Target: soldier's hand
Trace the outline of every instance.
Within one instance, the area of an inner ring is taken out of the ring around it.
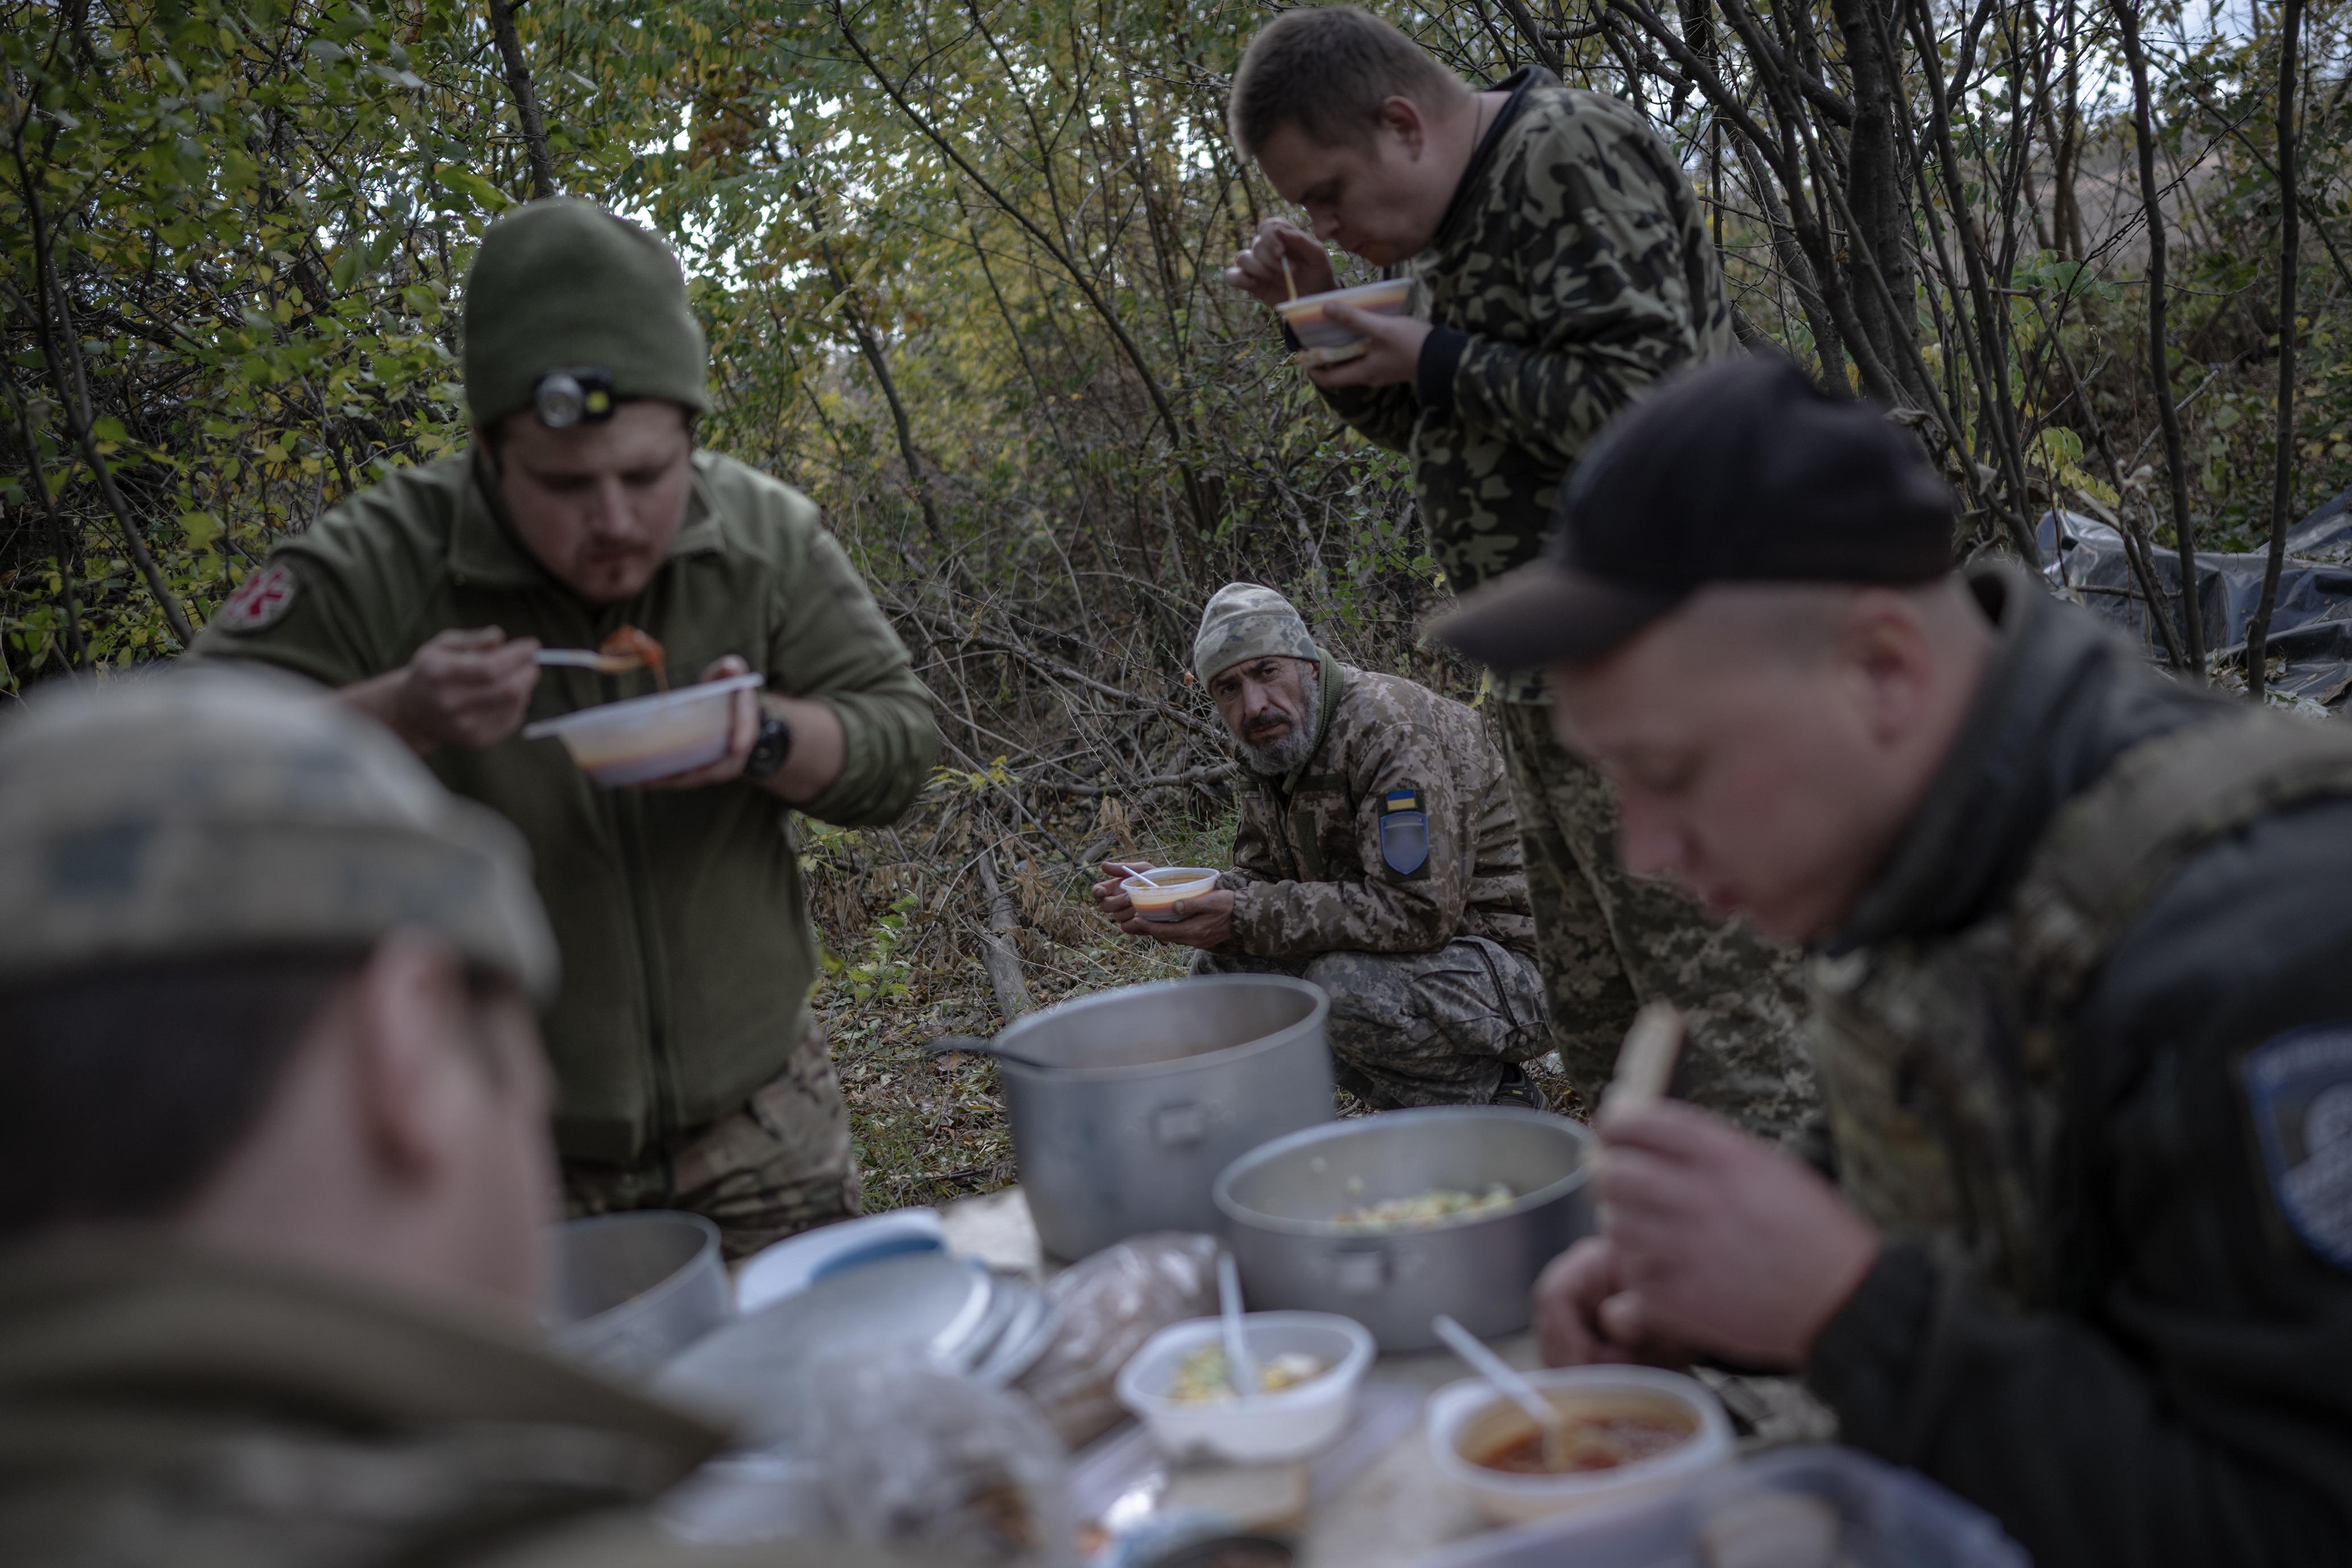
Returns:
[[[1129,934],[1150,937],[1160,942],[1204,949],[1220,948],[1232,939],[1235,895],[1232,889],[1217,889],[1193,898],[1178,900],[1169,907],[1174,920],[1150,921],[1131,910],[1118,921],[1122,930]]]
[[[1669,1100],[1603,1113],[1595,1125],[1603,1151],[1592,1178],[1618,1289],[1595,1305],[1591,1319],[1618,1345],[1675,1343],[1753,1365],[1796,1368],[1805,1363],[1820,1333],[1857,1289],[1878,1256],[1876,1231],[1819,1173],[1708,1113]]]
[[[1350,386],[1379,386],[1412,383],[1416,377],[1422,350],[1432,325],[1419,318],[1380,315],[1337,302],[1326,309],[1327,320],[1358,332],[1368,341],[1364,353],[1336,364],[1307,367],[1307,374],[1319,386],[1329,388]]]
[[[730,700],[730,734],[728,750],[720,758],[703,767],[645,783],[641,788],[676,790],[725,783],[740,777],[751,752],[756,742],[761,721],[756,689],[735,692]],[[702,671],[699,681],[706,682],[748,673],[749,664],[740,656],[729,655],[712,662]]]
[[[507,739],[520,726],[539,673],[534,658],[541,645],[532,637],[508,639],[499,627],[443,630],[417,649],[404,671],[387,717],[394,730],[420,753],[446,744],[479,749]]]
[[[1336,287],[1336,276],[1327,251],[1320,243],[1286,219],[1269,218],[1261,223],[1250,245],[1237,253],[1224,271],[1225,281],[1269,306],[1290,298],[1290,280],[1295,279],[1298,295],[1326,292]],[[1283,263],[1286,257],[1291,271],[1286,279]]]
[[[1624,1289],[1616,1251],[1603,1236],[1583,1237],[1545,1268],[1532,1289],[1534,1323],[1545,1364],[1555,1366],[1634,1361],[1632,1352],[1612,1339],[1600,1321],[1601,1305]]]
[[[1102,868],[1108,879],[1092,884],[1090,891],[1101,912],[1115,922],[1123,925],[1132,915],[1132,903],[1121,884],[1126,879],[1141,874],[1152,868],[1150,865],[1141,863],[1106,862]]]

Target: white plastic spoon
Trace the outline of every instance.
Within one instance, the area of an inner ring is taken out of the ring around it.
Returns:
[[[1568,1427],[1566,1416],[1528,1380],[1492,1352],[1448,1314],[1440,1314],[1433,1319],[1433,1331],[1496,1391],[1515,1404],[1538,1425],[1544,1435],[1545,1468],[1556,1472],[1565,1468]]]
[[[1218,1271],[1223,1332],[1229,1379],[1239,1395],[1244,1399],[1257,1398],[1261,1391],[1260,1371],[1245,1342],[1243,1326],[1243,1305],[1236,1262],[1231,1251],[1220,1251]]]

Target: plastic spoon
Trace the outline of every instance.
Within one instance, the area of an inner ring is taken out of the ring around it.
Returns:
[[[1433,1319],[1433,1331],[1496,1391],[1515,1404],[1538,1425],[1544,1436],[1543,1455],[1546,1470],[1559,1474],[1567,1468],[1568,1418],[1520,1373],[1510,1367],[1449,1315],[1440,1314]]]
[[[1255,1399],[1262,1390],[1258,1365],[1247,1348],[1243,1327],[1243,1303],[1236,1262],[1229,1249],[1219,1254],[1218,1271],[1222,1323],[1229,1380],[1244,1400]]]

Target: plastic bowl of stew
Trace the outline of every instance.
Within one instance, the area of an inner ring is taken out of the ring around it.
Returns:
[[[764,685],[764,675],[749,673],[597,706],[526,726],[522,739],[559,738],[581,769],[600,784],[618,787],[673,776],[716,762],[727,753],[734,693]]]
[[[1214,889],[1220,873],[1212,868],[1167,867],[1155,868],[1125,879],[1120,885],[1140,920],[1163,923],[1180,919],[1173,910],[1176,903],[1204,895]]]
[[[1329,354],[1362,344],[1365,341],[1355,330],[1328,319],[1328,306],[1341,302],[1373,315],[1399,317],[1407,313],[1412,288],[1411,279],[1399,277],[1276,302],[1275,308],[1305,350],[1320,351]]]
[[[1685,1483],[1730,1459],[1733,1450],[1730,1425],[1718,1401],[1701,1383],[1680,1373],[1634,1366],[1589,1366],[1528,1373],[1528,1381],[1581,1429],[1573,1447],[1596,1467],[1549,1474],[1540,1469],[1541,1431],[1526,1414],[1479,1379],[1457,1382],[1436,1392],[1428,1408],[1428,1427],[1433,1462],[1495,1524],[1516,1524],[1650,1496]]]

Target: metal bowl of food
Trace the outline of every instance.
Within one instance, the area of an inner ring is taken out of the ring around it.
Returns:
[[[1433,1348],[1432,1318],[1448,1313],[1483,1339],[1517,1331],[1530,1321],[1529,1289],[1545,1264],[1593,1227],[1588,1184],[1592,1136],[1580,1123],[1529,1110],[1507,1107],[1443,1107],[1390,1112],[1308,1129],[1268,1142],[1229,1164],[1213,1188],[1252,1309],[1335,1312],[1362,1322],[1388,1352]]]
[[[702,1215],[673,1211],[638,1211],[572,1221],[551,1233],[551,1286],[544,1314],[557,1344],[569,1354],[616,1376],[645,1377],[731,1316],[733,1304],[717,1226]]]

